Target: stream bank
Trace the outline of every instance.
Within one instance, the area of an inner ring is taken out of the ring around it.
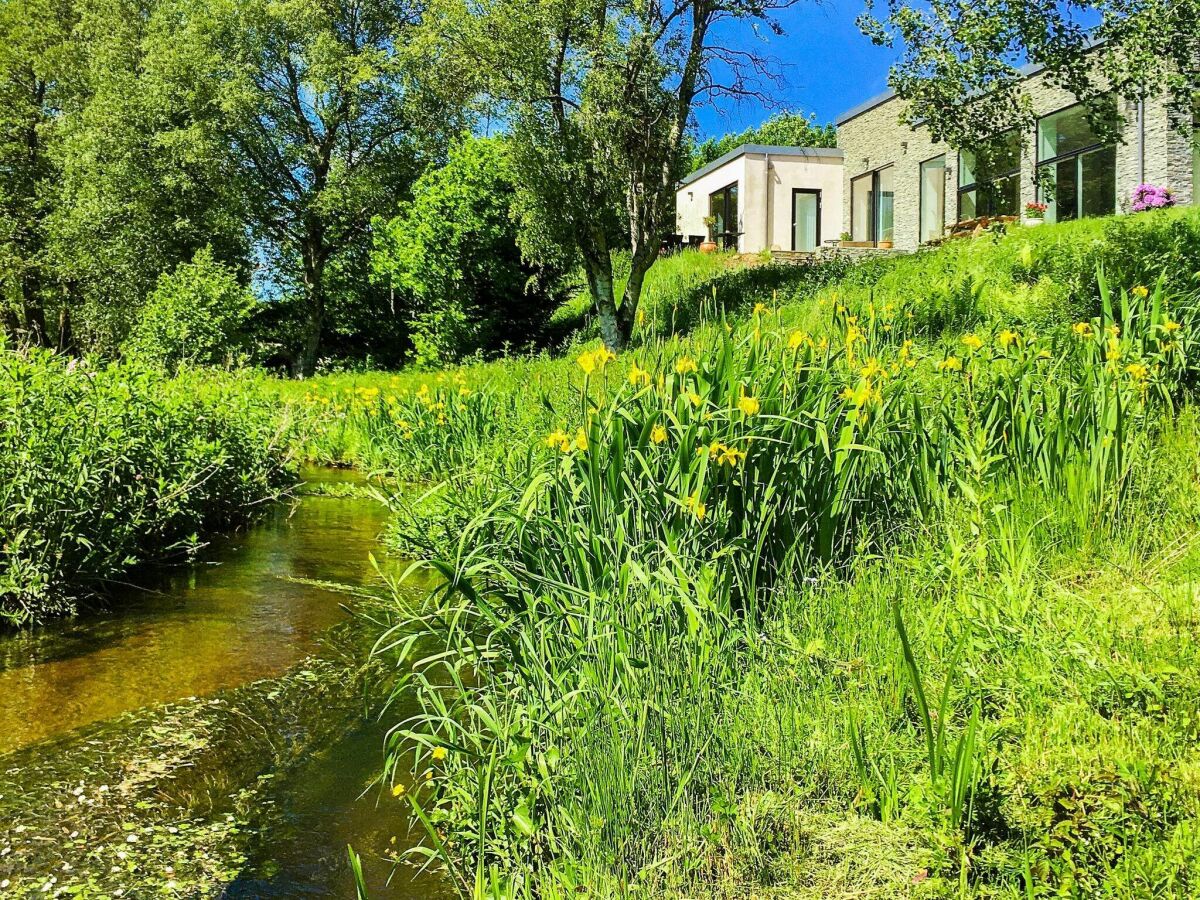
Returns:
[[[217,541],[196,563],[114,597],[113,613],[80,617],[0,638],[0,894],[6,896],[353,897],[345,850],[350,842],[362,856],[373,898],[432,897],[439,893],[435,881],[412,882],[411,872],[387,861],[407,844],[407,819],[399,802],[371,784],[382,763],[383,733],[367,700],[376,671],[365,660],[370,635],[349,612],[379,584],[367,555],[376,553],[387,510],[352,488],[356,475],[324,470],[307,474],[322,491],[281,507],[241,534]]]

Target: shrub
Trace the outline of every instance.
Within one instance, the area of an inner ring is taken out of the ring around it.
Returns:
[[[133,332],[123,348],[124,353],[173,370],[183,364],[229,364],[240,343],[240,333],[255,304],[250,292],[241,284],[233,271],[216,260],[210,248],[204,248],[197,252],[192,262],[180,264],[173,272],[162,274],[141,312]]]

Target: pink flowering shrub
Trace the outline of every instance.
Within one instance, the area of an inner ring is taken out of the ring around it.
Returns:
[[[1138,212],[1175,206],[1175,197],[1169,188],[1143,183],[1135,188],[1132,195],[1132,212]]]

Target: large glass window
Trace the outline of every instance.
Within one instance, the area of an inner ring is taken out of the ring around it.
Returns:
[[[894,166],[889,166],[854,178],[851,182],[851,239],[856,242],[890,242],[894,240]]]
[[[985,216],[1015,216],[1019,214],[1021,143],[1019,131],[1013,130],[1000,135],[973,151],[967,150],[960,151],[958,186],[958,220],[963,221]]]
[[[851,183],[851,239],[855,242],[869,242],[874,240],[873,233],[874,203],[874,172],[854,178]]]
[[[1192,204],[1200,204],[1200,93],[1196,93],[1193,96],[1192,109]]]
[[[876,172],[875,189],[874,187],[876,209],[875,222],[875,235],[874,239],[878,242],[892,242],[894,238],[894,166],[889,166]]]
[[[920,242],[925,243],[942,237],[944,233],[945,217],[945,178],[946,156],[942,155],[920,164]]]
[[[738,184],[736,182],[710,194],[710,215],[714,220],[712,238],[724,249],[737,249],[739,233],[738,198]]]
[[[1116,208],[1116,145],[1105,145],[1090,123],[1084,105],[1076,105],[1042,118],[1038,124],[1038,182],[1040,199],[1047,205],[1046,220],[1052,222],[1066,221],[1082,217],[1112,214]]]

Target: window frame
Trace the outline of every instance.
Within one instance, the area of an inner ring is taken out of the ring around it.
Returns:
[[[1022,163],[1022,147],[1018,146],[1015,167],[993,175],[985,180],[980,180],[976,171],[971,172],[975,180],[965,185],[958,183],[956,191],[956,219],[960,222],[965,221],[963,214],[963,195],[974,191],[976,195],[976,215],[972,218],[995,218],[1002,214],[978,214],[979,202],[979,189],[1011,177],[1016,176],[1018,185],[1018,200],[1017,209],[1014,215],[1020,216],[1020,178]],[[961,174],[964,170],[962,157],[964,152],[970,153],[976,160],[973,170],[978,168],[978,155],[975,151],[959,149],[958,153],[956,179],[956,184],[961,178]],[[1020,128],[1014,127],[994,135],[986,140],[995,140],[1011,133],[1020,138]]]
[[[1042,178],[1042,171],[1044,167],[1056,166],[1060,163],[1073,159],[1076,163],[1077,183],[1076,209],[1073,219],[1078,219],[1086,217],[1082,214],[1083,198],[1083,187],[1080,166],[1083,157],[1100,150],[1117,147],[1119,143],[1100,140],[1072,151],[1041,159],[1041,128],[1043,121],[1077,107],[1084,107],[1084,103],[1077,101],[1040,116],[1036,118],[1034,130],[1035,151],[1034,174],[1038,202],[1046,203]],[[1113,193],[1113,212],[1117,210],[1117,191]],[[1116,162],[1114,158],[1114,176],[1116,171]]]
[[[918,163],[918,244],[924,244],[936,239],[923,240],[921,235],[925,214],[925,191],[924,170],[926,165],[942,158],[942,175],[943,185],[940,221],[941,231],[938,237],[944,237],[946,233],[946,196],[945,183],[948,173],[948,151],[944,151]]]
[[[895,228],[894,185],[896,164],[892,161],[850,178],[850,232],[853,239],[855,221],[854,214],[854,183],[863,179],[870,178],[870,195],[867,214],[868,221],[867,236],[865,241],[855,243],[868,243],[876,247],[879,242],[879,174],[889,169],[893,169],[893,241]]]
[[[724,194],[724,210],[726,227],[722,232],[713,232],[713,239],[718,241],[723,250],[729,249],[727,238],[732,236],[735,251],[740,238],[741,233],[738,229],[740,225],[740,179],[733,180],[735,181],[708,193],[709,205],[708,215],[712,215],[712,208],[713,198],[719,195]],[[731,190],[736,192],[732,220],[735,231],[728,228],[730,216],[729,203]]]
[[[815,246],[815,251],[819,251],[821,247],[821,238],[822,200],[822,189],[806,188],[793,188],[792,193],[791,213],[792,251],[799,252],[796,243],[796,227],[797,223],[796,214],[796,195],[801,194],[815,195],[816,201]]]

